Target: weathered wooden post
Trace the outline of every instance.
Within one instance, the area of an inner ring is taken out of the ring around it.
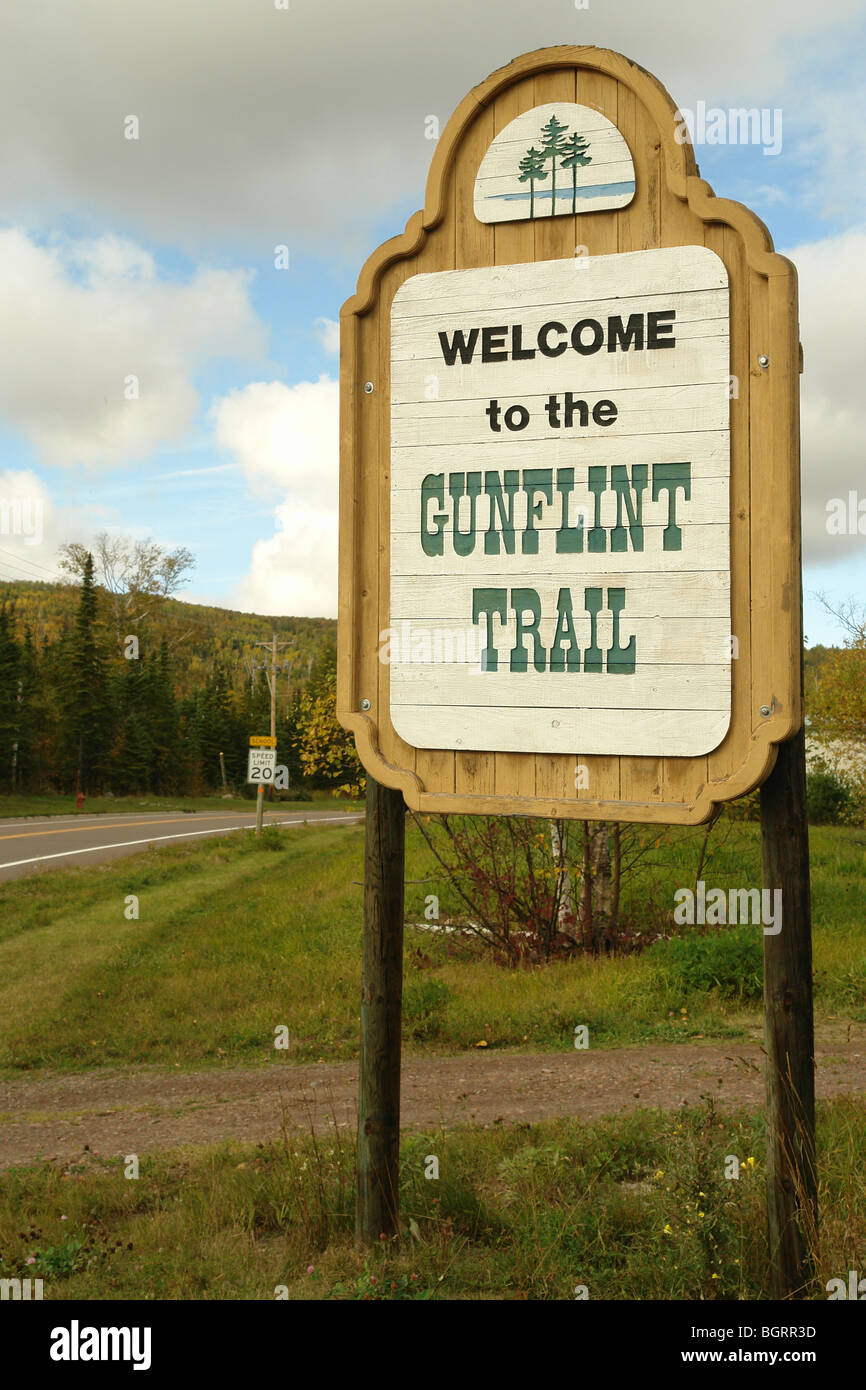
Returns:
[[[775,768],[760,790],[764,889],[782,890],[782,930],[764,936],[764,1012],[767,1102],[767,1191],[771,1297],[783,1300],[803,1293],[811,1272],[817,1221],[813,1003],[809,851],[805,771],[805,737],[803,729],[793,740],[780,745]]]
[[[400,1079],[403,942],[405,807],[402,793],[385,787],[369,776],[367,782],[359,1093],[358,1110],[356,1244],[361,1248],[395,1232],[398,1220]]]

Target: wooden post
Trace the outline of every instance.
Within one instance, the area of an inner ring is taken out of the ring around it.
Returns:
[[[764,1013],[767,1101],[767,1199],[770,1260],[770,1296],[776,1300],[802,1296],[812,1271],[812,1254],[817,1227],[813,1003],[809,851],[805,767],[805,731],[779,746],[776,764],[760,793],[764,889],[782,891],[782,925],[779,934],[764,934]]]
[[[391,1236],[397,1229],[398,1215],[400,1079],[404,892],[405,809],[402,792],[381,786],[368,773],[366,795],[366,825],[357,1167],[356,1245],[360,1248],[376,1243],[381,1235]]]

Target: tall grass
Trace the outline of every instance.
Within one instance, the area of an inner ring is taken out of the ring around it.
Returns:
[[[672,1114],[646,1111],[585,1126],[573,1121],[404,1135],[401,1156],[401,1227],[398,1236],[364,1256],[353,1250],[353,1143],[336,1125],[315,1138],[286,1128],[281,1141],[271,1145],[221,1147],[142,1161],[139,1180],[125,1180],[120,1164],[8,1171],[0,1188],[0,1277],[30,1274],[46,1279],[45,1298],[350,1298],[571,1299],[582,1285],[592,1299],[758,1299],[768,1296],[768,1253],[765,1229],[762,1119],[754,1114],[721,1114],[710,1099]],[[866,1113],[855,1101],[844,1099],[819,1107],[819,1188],[821,1224],[809,1297],[825,1298],[827,1281],[866,1267]],[[438,1178],[425,1178],[431,1156],[438,1158]],[[739,1160],[739,1178],[729,1177],[732,1156]]]

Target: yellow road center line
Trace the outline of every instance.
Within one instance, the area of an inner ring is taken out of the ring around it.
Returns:
[[[166,819],[122,822],[117,824],[101,824],[91,822],[87,825],[76,825],[39,831],[33,830],[0,835],[0,841],[16,838],[27,838],[64,833],[81,833],[91,829],[96,830],[134,828],[144,826],[186,822],[192,824],[199,823],[204,820],[216,818],[221,814],[229,817],[239,814],[254,815],[252,811],[235,813],[216,813],[212,816],[200,815],[195,822],[190,821],[187,815]]]

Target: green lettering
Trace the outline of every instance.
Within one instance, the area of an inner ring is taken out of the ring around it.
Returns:
[[[540,672],[546,670],[546,652],[541,642],[538,628],[541,616],[541,603],[537,592],[530,588],[519,588],[511,590],[511,605],[514,611],[516,622],[515,646],[511,652],[510,669],[514,672],[526,672],[528,654],[524,642],[524,638],[531,636],[533,640],[533,664],[536,670]],[[525,614],[531,614],[533,620],[527,625],[524,620]]]
[[[557,623],[550,658],[550,671],[578,671],[580,666],[580,654],[572,616],[573,611],[571,594],[569,588],[560,588],[557,601]],[[567,654],[562,646],[565,639],[568,644]]]

